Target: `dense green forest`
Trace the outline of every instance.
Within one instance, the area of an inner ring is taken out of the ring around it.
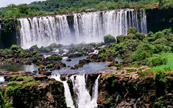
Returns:
[[[12,4],[4,8],[0,8],[0,17],[3,18],[16,18],[29,16],[33,16],[51,14],[59,14],[73,12],[91,11],[102,10],[107,10],[123,8],[138,8],[136,9],[145,8],[155,8],[157,7],[162,8],[166,8],[173,7],[173,1],[171,0],[48,0],[46,1],[38,2],[34,2],[28,5],[26,4],[24,4],[16,6],[17,5]]]

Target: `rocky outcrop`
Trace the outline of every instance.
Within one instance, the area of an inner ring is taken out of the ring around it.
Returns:
[[[45,80],[41,81],[37,79],[45,79],[37,76],[37,78],[33,79],[29,77],[21,77],[17,78],[15,82],[12,82],[7,85],[7,86],[4,90],[4,92],[6,99],[11,100],[12,104],[13,102],[12,106],[15,108],[66,108],[66,104],[64,94],[64,88],[62,83],[54,80]],[[38,80],[35,80],[36,79]]]
[[[99,94],[97,102],[99,108],[153,108],[151,107],[159,108],[163,107],[172,108],[173,104],[172,102],[173,96],[173,77],[171,77],[165,78],[165,83],[163,82],[158,82],[151,77],[142,78],[137,74],[133,73],[129,74],[122,74],[111,73],[107,74],[103,74],[101,78],[100,79],[99,90]]]

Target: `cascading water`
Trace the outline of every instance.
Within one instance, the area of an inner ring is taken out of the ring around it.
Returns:
[[[0,82],[5,82],[5,80],[3,76],[0,76]]]
[[[141,17],[140,22],[141,20],[141,31],[139,32],[145,33],[143,34],[147,35],[147,22],[146,24],[147,20],[145,10],[141,10],[141,14],[140,12]]]
[[[70,42],[70,41],[72,37],[70,37],[70,29],[68,25],[67,18],[65,15],[59,16],[61,15],[57,15],[57,16],[38,17],[30,18],[25,18],[19,19],[21,26],[20,32],[21,40],[21,46],[24,48],[28,48],[32,46],[37,44],[39,46],[46,46],[52,43],[57,42],[63,42],[64,44],[68,44],[64,42]]]
[[[141,32],[147,34],[146,16],[144,10],[141,11],[140,19],[138,19],[137,11],[133,9],[122,9],[118,10],[104,11],[91,12],[73,13],[73,15],[71,16],[66,15],[46,16],[41,17],[25,18],[21,18],[17,20],[20,22],[21,27],[20,32],[21,42],[21,46],[24,48],[28,48],[32,46],[33,45],[43,46],[47,46],[52,43],[56,43],[65,45],[67,44],[76,43],[74,44],[80,43],[84,43],[99,42],[103,41],[103,37],[108,34],[110,34],[116,37],[116,36],[121,35],[127,35],[127,32],[128,28],[132,27],[136,27],[140,33]],[[71,19],[73,23],[69,23]],[[68,18],[68,17],[72,17],[73,18],[68,19]]]
[[[57,81],[58,81],[62,82],[64,86],[64,91],[65,89],[64,93],[66,101],[67,107],[74,108],[75,108],[73,102],[72,98],[69,87],[67,81],[61,81],[60,76],[60,74],[56,74],[58,75],[53,75],[49,78],[53,78]]]
[[[96,80],[95,83],[93,90],[92,97],[92,104],[93,108],[96,108],[97,107],[97,103],[98,93],[98,89],[99,83],[98,82],[101,75],[99,75]]]
[[[99,83],[98,83],[100,76],[100,74],[95,81],[95,84],[94,84],[92,96],[90,96],[89,92],[86,88],[86,81],[84,73],[83,75],[72,75],[70,79],[72,80],[73,86],[73,90],[75,94],[76,92],[77,98],[76,97],[77,107],[80,108],[96,108],[97,106],[98,91],[98,87]],[[54,78],[54,79],[63,83],[65,91],[64,93],[65,95],[67,106],[67,107],[74,108],[76,107],[74,106],[72,98],[69,87],[66,81],[61,81],[60,76],[60,74],[56,74],[58,75],[53,75],[49,78]]]
[[[100,74],[98,77],[95,82],[95,85],[94,85],[92,97],[90,96],[89,92],[86,88],[85,75],[75,75],[71,77],[71,79],[73,83],[73,89],[74,91],[77,95],[77,104],[78,108],[93,108],[97,107],[98,89],[98,81],[100,77]]]

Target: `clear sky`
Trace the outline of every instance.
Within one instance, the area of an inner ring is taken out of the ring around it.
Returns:
[[[9,5],[10,4],[17,4],[15,5],[21,4],[28,3],[26,4],[36,1],[46,1],[44,0],[0,0],[0,7],[5,7]]]

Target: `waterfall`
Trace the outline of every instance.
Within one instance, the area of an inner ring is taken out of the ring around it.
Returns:
[[[4,76],[0,76],[0,80],[1,84],[3,82],[5,82]]]
[[[70,42],[71,38],[69,26],[67,21],[67,17],[64,15],[61,16],[59,15],[55,16],[38,17],[28,18],[23,18],[19,19],[19,21],[21,25],[20,33],[21,41],[21,46],[24,48],[29,48],[32,46],[37,44],[39,46],[47,46],[52,43],[58,43],[56,42],[63,44],[68,44],[64,42]],[[64,43],[61,43],[62,42]]]
[[[77,104],[78,108],[93,108],[97,107],[98,89],[98,81],[100,77],[100,74],[98,77],[95,82],[95,85],[94,85],[92,97],[90,96],[89,92],[86,88],[85,76],[84,74],[82,75],[75,75],[71,77],[71,79],[73,83],[73,89],[74,91],[77,95]]]
[[[93,108],[96,108],[97,107],[97,103],[98,93],[98,88],[99,84],[98,81],[101,75],[99,75],[96,80],[95,83],[93,90],[92,97],[93,95],[92,100],[92,104]]]
[[[93,89],[92,96],[90,96],[89,92],[86,87],[86,83],[85,74],[81,75],[73,75],[69,78],[72,80],[73,86],[73,90],[75,94],[76,92],[77,97],[76,99],[77,107],[80,108],[96,108],[97,106],[98,90],[99,83],[98,82],[101,75],[99,75],[95,81],[94,87],[91,89]],[[64,91],[65,89],[64,93],[67,105],[67,107],[74,108],[75,108],[70,91],[67,81],[61,81],[60,76],[60,74],[56,74],[58,75],[53,75],[49,78],[53,78],[57,81],[58,81],[62,82],[64,86]]]
[[[65,15],[45,16],[29,18],[19,18],[18,20],[20,23],[21,29],[20,27],[21,46],[24,48],[28,48],[32,46],[37,44],[39,47],[42,46],[47,46],[52,43],[62,44],[65,45],[74,43],[76,44],[81,43],[102,42],[105,35],[110,34],[116,37],[116,36],[123,35],[127,35],[127,32],[128,28],[132,27],[136,27],[138,31],[139,32],[143,32],[141,33],[147,34],[146,15],[144,10],[141,10],[140,14],[141,18],[138,18],[137,11],[133,9],[119,9],[121,10],[117,10],[101,11],[91,12],[73,13],[72,16]],[[68,17],[73,17],[69,19],[68,18]],[[69,22],[74,22],[72,23]]]
[[[60,74],[56,74],[58,75],[53,75],[49,78],[53,78],[57,81],[58,81],[62,82],[64,86],[64,91],[65,89],[64,93],[66,101],[67,107],[71,108],[75,108],[73,102],[71,94],[67,81],[61,81],[60,76]]]
[[[142,10],[140,14],[141,16],[141,20],[140,18],[141,22],[141,31],[139,32],[145,33],[143,34],[147,35],[147,22],[146,24],[147,20],[145,10]]]

